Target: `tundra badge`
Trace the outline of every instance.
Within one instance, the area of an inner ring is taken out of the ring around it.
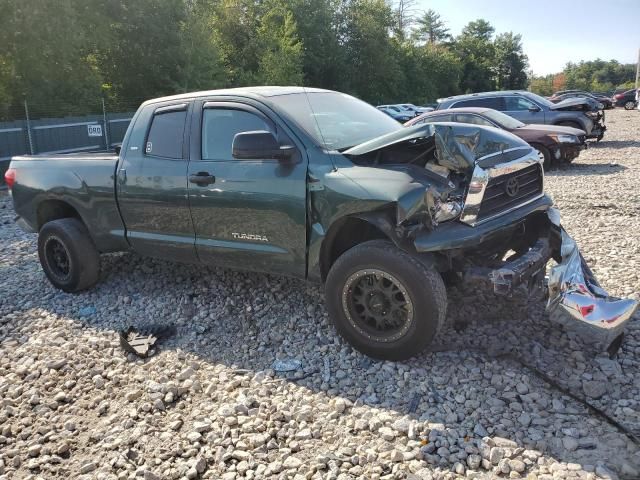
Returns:
[[[235,239],[244,240],[251,240],[258,241],[267,242],[269,241],[267,237],[265,236],[254,234],[236,233],[232,233],[232,237]]]

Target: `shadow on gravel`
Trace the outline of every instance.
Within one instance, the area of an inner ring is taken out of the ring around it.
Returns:
[[[52,300],[57,300],[57,312],[89,327],[111,331],[116,341],[118,329],[164,323],[177,326],[177,335],[161,343],[160,350],[179,349],[212,364],[222,364],[251,379],[270,374],[324,396],[345,398],[357,405],[364,405],[439,424],[440,436],[461,451],[487,435],[507,438],[511,448],[537,449],[564,462],[593,465],[597,459],[607,461],[611,442],[616,442],[625,456],[625,443],[613,427],[591,416],[586,408],[550,387],[521,365],[495,355],[512,352],[559,383],[582,395],[583,377],[593,381],[608,382],[595,361],[585,353],[579,341],[546,320],[542,302],[529,303],[520,296],[507,301],[480,292],[450,293],[450,321],[464,328],[448,328],[435,342],[440,352],[426,353],[405,363],[377,362],[353,350],[338,337],[323,308],[322,289],[297,280],[250,273],[241,273],[141,258],[131,254],[104,256],[101,283],[89,292],[72,296],[53,289],[40,271],[29,277],[35,284],[20,287],[40,292],[27,308],[49,310]],[[303,364],[298,371],[287,373],[269,372],[275,358],[295,358]],[[566,438],[576,436],[587,418],[598,436],[584,436],[567,450]],[[4,267],[3,276],[26,266],[18,264]],[[433,456],[431,462],[451,467],[449,461]],[[595,403],[606,409],[608,402],[606,393]],[[97,306],[96,313],[82,316],[81,310]],[[609,385],[608,393],[614,395],[619,386]]]
[[[599,176],[604,175],[609,175],[619,173],[627,170],[627,167],[616,163],[609,164],[605,163],[589,163],[577,162],[545,173],[545,176],[553,177],[556,176],[567,176],[578,175],[582,176],[597,175]]]
[[[603,140],[598,143],[592,143],[589,148],[601,149],[614,148],[612,149],[635,148],[640,147],[640,141],[632,140]]]

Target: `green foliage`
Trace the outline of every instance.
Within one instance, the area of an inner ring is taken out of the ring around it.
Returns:
[[[454,48],[462,62],[462,75],[460,87],[463,92],[480,92],[494,89],[496,84],[494,76],[495,66],[495,48],[492,38],[495,29],[487,21],[481,19],[471,22],[463,29],[461,34],[457,37]]]
[[[416,19],[414,0],[396,0],[393,6],[388,0],[55,0],[0,0],[0,45],[0,117],[9,118],[22,111],[23,100],[28,99],[32,116],[100,112],[102,96],[110,109],[134,109],[143,99],[181,92],[250,85],[306,85],[346,91],[373,103],[401,102],[428,103],[441,96],[497,88],[521,88],[525,82],[526,56],[522,53],[521,37],[508,32],[493,39],[495,29],[483,19],[469,23],[458,38],[453,39],[438,13],[430,9]]]
[[[495,63],[497,88],[501,90],[520,89],[526,88],[527,82],[526,70],[528,66],[528,61],[527,56],[523,52],[521,35],[516,35],[511,32],[507,32],[497,36],[494,42],[495,54]]]
[[[532,91],[544,95],[550,95],[558,90],[569,89],[578,89],[595,92],[611,93],[616,89],[629,89],[634,88],[635,82],[636,64],[621,64],[615,60],[605,61],[598,59],[593,61],[585,61],[577,63],[568,63],[561,74],[554,74],[541,77],[532,77],[531,86]],[[559,77],[562,81],[558,82]]]
[[[302,45],[298,38],[297,33],[296,23],[291,12],[284,9],[274,9],[267,12],[263,18],[257,35],[259,43],[263,45],[265,49],[261,56],[258,76],[266,85],[297,85],[302,84],[303,77],[302,66]]]

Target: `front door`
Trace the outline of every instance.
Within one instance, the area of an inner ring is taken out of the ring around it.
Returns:
[[[526,124],[545,124],[545,117],[544,112],[540,107],[530,100],[521,96],[504,96],[504,113]]]
[[[141,254],[185,262],[196,262],[195,233],[189,209],[187,191],[188,145],[188,120],[191,103],[187,102],[160,104],[156,107],[143,110],[137,118],[129,139],[122,152],[123,160],[117,173],[117,192],[120,211],[126,227],[126,236],[131,246]]]
[[[307,161],[302,148],[298,144],[298,151],[290,162],[272,159],[246,160],[233,159],[232,142],[236,133],[259,130],[271,131],[281,144],[295,144],[283,128],[271,118],[270,113],[258,106],[235,102],[211,101],[197,103],[194,116],[191,143],[191,160],[189,164],[189,199],[196,235],[196,250],[201,262],[228,267],[271,272],[302,277],[306,275],[306,185]]]

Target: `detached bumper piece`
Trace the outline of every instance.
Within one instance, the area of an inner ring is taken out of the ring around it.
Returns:
[[[465,273],[465,281],[476,282],[487,282],[492,285],[494,293],[500,295],[508,295],[521,285],[526,284],[530,293],[536,290],[543,282],[546,265],[551,255],[551,250],[548,239],[539,239],[533,247],[527,252],[497,269],[478,267],[469,268]]]
[[[560,159],[565,161],[570,162],[577,158],[582,151],[588,149],[588,144],[584,143],[583,144],[571,145],[563,145],[560,149]]]
[[[608,351],[611,356],[615,354],[621,343],[624,328],[637,308],[639,302],[629,299],[621,299],[610,296],[598,283],[579,251],[576,243],[559,224],[558,216],[556,214],[557,224],[552,220],[561,233],[561,262],[550,269],[549,280],[549,297],[547,308],[551,319],[575,331],[585,339]]]

